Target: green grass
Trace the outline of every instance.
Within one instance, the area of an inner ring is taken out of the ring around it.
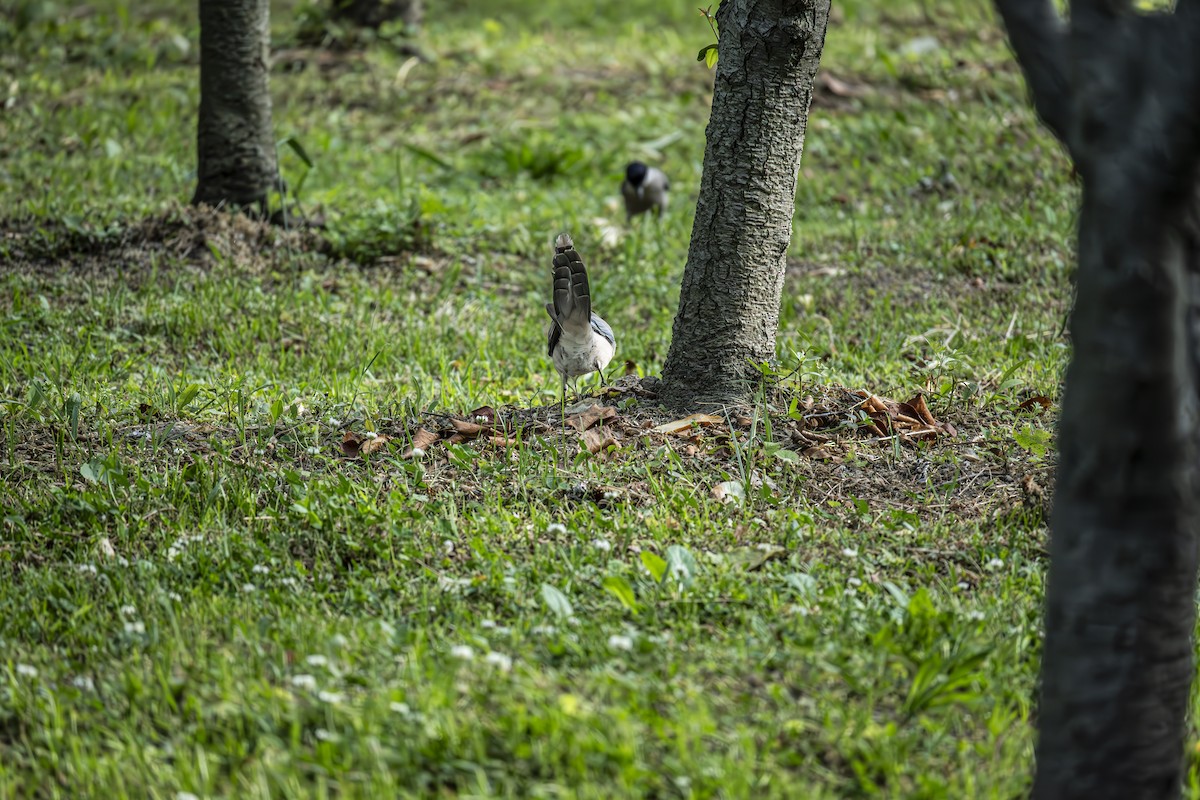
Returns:
[[[284,233],[181,207],[192,191],[198,77],[192,5],[0,1],[0,257],[0,509],[0,797],[1019,797],[1029,789],[1044,566],[1042,501],[1021,480],[1050,488],[1052,419],[1017,409],[1028,396],[1056,397],[1069,349],[1060,329],[1069,304],[1074,189],[1065,157],[1035,122],[997,25],[983,2],[837,3],[822,70],[865,92],[853,98],[820,91],[806,139],[775,373],[800,372],[759,395],[752,429],[685,440],[640,432],[615,452],[558,466],[558,438],[531,429],[509,450],[469,443],[405,460],[399,445],[359,460],[339,455],[344,430],[408,437],[428,412],[461,415],[480,406],[554,408],[559,382],[543,352],[547,254],[554,233],[568,229],[591,266],[597,306],[618,333],[618,357],[658,375],[667,350],[703,156],[712,75],[694,57],[712,35],[690,3],[432,2],[422,45],[436,60],[418,63],[389,46],[330,56],[295,47],[296,7],[276,5],[273,92],[278,139],[295,136],[315,163],[311,171],[285,146],[281,166],[307,212],[326,218],[322,233]],[[832,402],[839,384],[905,400],[919,389],[959,436],[919,448],[880,445],[852,429],[836,431],[837,461],[791,456],[788,400]],[[661,222],[625,226],[616,190],[625,161],[639,155],[671,174],[675,205]],[[666,418],[645,400],[621,409],[629,420]],[[746,498],[723,505],[712,488],[731,480]],[[939,49],[914,57],[906,45],[929,35]],[[944,161],[957,186],[936,188]]]

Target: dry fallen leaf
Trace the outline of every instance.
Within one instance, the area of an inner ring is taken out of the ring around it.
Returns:
[[[690,429],[693,423],[703,425],[715,425],[724,423],[723,418],[708,414],[696,413],[680,419],[660,425],[651,429],[653,433],[672,434]]]
[[[416,432],[413,434],[411,446],[401,454],[401,458],[412,458],[418,450],[423,453],[440,440],[439,434],[430,431],[424,428],[418,428]]]
[[[585,431],[582,438],[587,449],[590,453],[595,454],[606,449],[609,445],[617,446],[618,444],[613,436],[602,427],[589,429]]]
[[[479,423],[456,419],[451,419],[450,423],[456,434],[460,434],[464,437],[469,438],[477,437],[483,432],[484,428]]]
[[[351,431],[345,431],[341,445],[341,450],[343,455],[351,458],[357,457],[360,452],[362,441],[360,437]]]
[[[392,438],[383,434],[372,437],[358,435],[351,431],[346,431],[341,442],[341,451],[344,456],[352,458],[371,454],[381,449]]]
[[[1016,408],[1023,411],[1032,409],[1034,405],[1040,406],[1043,411],[1047,410],[1052,406],[1052,401],[1047,397],[1040,395],[1029,398],[1020,403]]]
[[[384,447],[391,437],[381,434],[374,437],[368,438],[360,444],[360,450],[361,455],[368,455],[384,448]]]
[[[581,432],[588,430],[598,423],[617,417],[617,411],[614,407],[597,404],[589,406],[581,412],[566,418],[566,424]]]
[[[857,391],[856,395],[863,398],[859,406],[870,420],[861,426],[881,438],[895,435],[904,440],[911,441],[934,438],[940,435],[956,436],[957,432],[953,425],[938,421],[929,410],[922,394],[917,394],[907,402],[898,402],[861,391]]]

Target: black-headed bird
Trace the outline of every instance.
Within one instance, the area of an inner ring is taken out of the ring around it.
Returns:
[[[626,167],[625,178],[621,185],[621,191],[624,201],[628,219],[651,210],[659,217],[668,206],[670,184],[667,176],[660,170],[635,160]]]

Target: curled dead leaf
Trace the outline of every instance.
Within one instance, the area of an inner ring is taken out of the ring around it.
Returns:
[[[352,458],[368,455],[381,449],[392,438],[383,434],[373,436],[361,436],[351,431],[345,431],[341,444],[341,451],[344,456]]]
[[[1018,410],[1025,411],[1033,409],[1035,405],[1040,407],[1042,411],[1048,410],[1052,406],[1052,401],[1046,396],[1039,395],[1028,398],[1020,403],[1017,407]]]
[[[345,431],[341,445],[341,451],[344,456],[352,458],[358,457],[361,449],[362,438],[351,431]]]

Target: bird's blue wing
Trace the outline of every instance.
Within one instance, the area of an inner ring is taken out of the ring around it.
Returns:
[[[603,319],[593,313],[591,316],[591,327],[592,331],[598,334],[615,347],[615,337],[611,328]]]

